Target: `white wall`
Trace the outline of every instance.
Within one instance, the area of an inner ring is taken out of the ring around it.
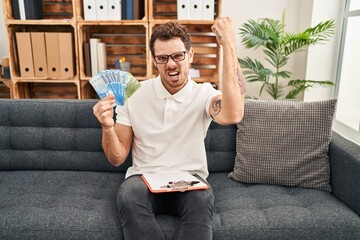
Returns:
[[[298,32],[305,29],[299,24],[300,13],[299,9],[303,0],[250,0],[252,1],[244,0],[222,0],[222,16],[230,16],[234,18],[238,33],[240,32],[239,27],[249,19],[270,18],[281,20],[283,11],[285,9],[286,19],[286,30],[289,32]],[[262,51],[259,49],[255,51],[244,48],[241,43],[240,35],[237,34],[238,57],[243,58],[247,56],[258,59],[263,59]],[[259,97],[259,90],[262,84],[256,83],[247,83],[247,96]],[[304,71],[300,72],[296,71],[297,67],[296,58],[289,60],[288,70],[292,72],[297,76],[304,77]],[[267,99],[272,98],[264,91],[260,98]],[[305,65],[300,68],[300,69],[304,69]]]
[[[322,21],[334,18],[336,26],[336,32],[334,36],[330,41],[323,45],[318,45],[309,48],[307,59],[306,76],[307,79],[318,80],[329,80],[335,82],[338,53],[338,47],[340,38],[341,24],[340,20],[343,0],[310,0],[314,2],[311,17],[311,24],[312,26]],[[304,97],[304,101],[314,101],[334,98],[334,87],[317,87],[305,92]]]
[[[3,7],[1,3],[0,5],[0,64],[3,57],[8,56],[7,49],[7,39],[4,22],[3,11]]]

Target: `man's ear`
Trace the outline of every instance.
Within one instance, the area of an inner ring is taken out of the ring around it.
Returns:
[[[154,59],[153,57],[152,60],[152,61],[155,68],[157,69],[157,64]]]
[[[189,51],[188,50],[189,63],[192,63],[193,61],[194,54],[195,52],[193,48],[191,47]]]

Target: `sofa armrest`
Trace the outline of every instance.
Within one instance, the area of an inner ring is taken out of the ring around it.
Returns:
[[[360,215],[360,146],[344,138],[338,134],[334,132],[333,135],[329,150],[329,154],[331,174],[331,180],[332,194],[350,208]]]

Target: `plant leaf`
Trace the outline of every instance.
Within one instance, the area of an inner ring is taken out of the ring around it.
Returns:
[[[307,88],[317,86],[315,85],[326,86],[331,86],[336,85],[331,81],[326,80],[324,81],[311,80],[295,79],[297,80],[292,80],[288,82],[288,86],[296,86],[305,85]]]
[[[278,83],[277,87],[275,83],[271,83],[267,84],[266,90],[270,95],[273,99],[279,99],[281,96],[283,92],[282,89],[283,87],[279,84]]]
[[[331,86],[335,85],[333,82],[329,81],[319,81],[313,80],[295,79],[297,80],[292,80],[288,82],[288,86],[291,86],[295,88],[289,92],[286,96],[285,98],[288,99],[292,99],[296,97],[299,93],[308,89],[319,85],[322,86]]]
[[[246,48],[257,48],[261,46],[265,45],[269,38],[269,37],[266,33],[261,27],[255,20],[250,19],[248,22],[244,23],[242,28],[240,28],[240,34],[242,37],[242,42]]]
[[[284,45],[284,50],[286,57],[295,51],[318,43],[322,43],[328,40],[334,33],[335,25],[333,20],[328,20],[328,21],[320,23],[314,27],[306,29],[304,32],[295,34],[293,33],[286,33],[282,40],[282,44]]]
[[[291,72],[287,71],[280,71],[273,74],[274,77],[279,77],[287,79],[291,77]]]
[[[317,39],[317,43],[318,42],[328,41],[331,36],[335,33],[335,24],[334,20],[327,20],[329,21],[321,22],[314,27],[311,27],[304,31],[308,33],[309,33],[310,36]]]
[[[247,57],[243,59],[238,58],[238,60],[241,66],[241,67],[245,69],[243,73],[244,73],[248,82],[253,82],[257,81],[268,82],[269,78],[273,73],[270,69],[264,67],[261,62],[257,60],[253,60],[248,57]]]

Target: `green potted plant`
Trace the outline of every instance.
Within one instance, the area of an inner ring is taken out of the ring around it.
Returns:
[[[294,99],[300,93],[312,87],[319,86],[329,86],[335,84],[330,81],[320,81],[300,79],[292,79],[292,73],[284,69],[291,55],[300,50],[306,50],[309,46],[328,41],[335,31],[335,24],[333,20],[321,22],[314,27],[311,27],[300,33],[289,33],[285,31],[285,20],[284,13],[281,21],[268,18],[259,19],[258,21],[250,20],[244,23],[240,29],[240,34],[242,37],[242,44],[249,49],[256,49],[261,47],[266,61],[270,64],[270,67],[265,67],[261,61],[252,59],[248,57],[238,59],[241,66],[244,70],[244,74],[248,82],[263,82],[260,91],[260,96],[264,89],[274,99]],[[284,90],[286,86],[285,82],[287,82],[287,86],[291,86],[292,90],[285,95]]]

